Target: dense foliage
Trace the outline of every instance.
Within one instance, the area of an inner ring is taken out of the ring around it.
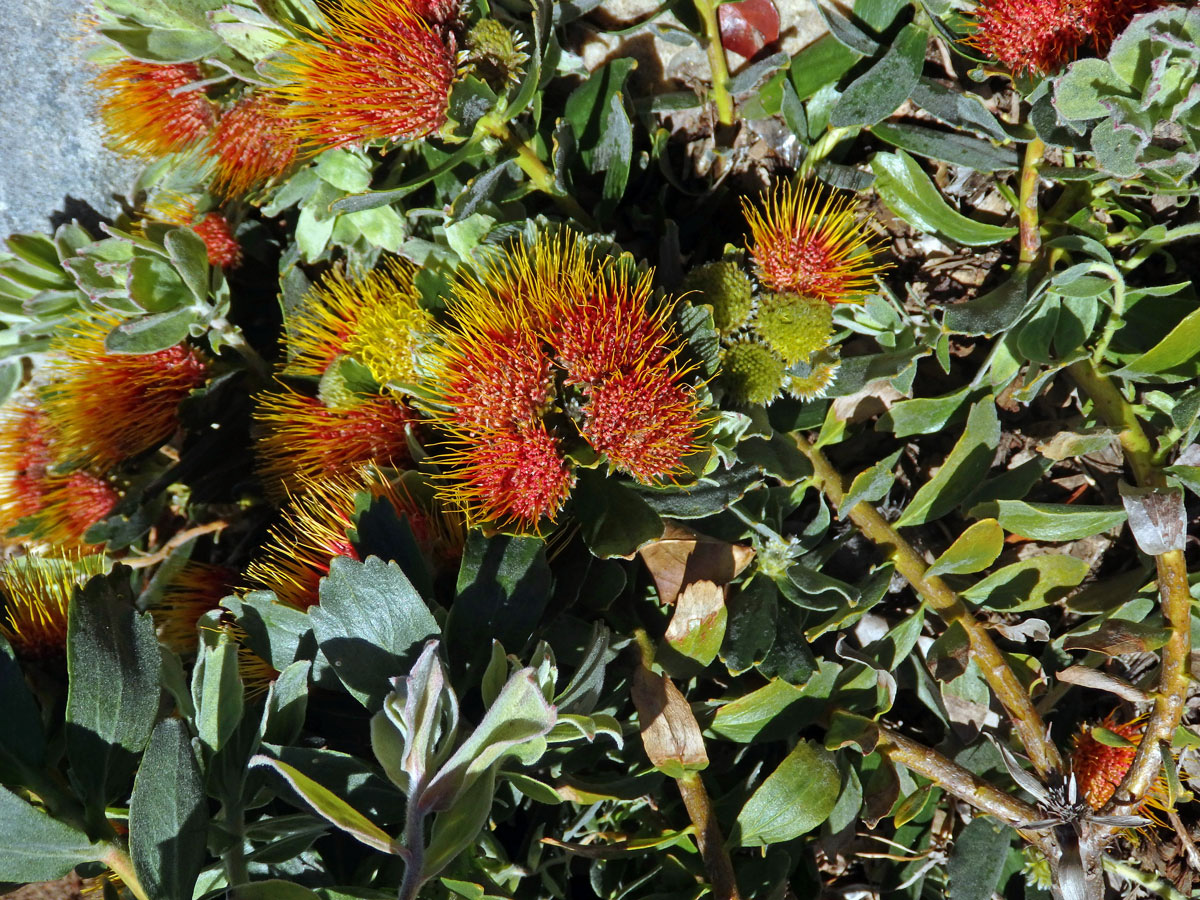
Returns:
[[[1200,8],[1155,0],[859,0],[850,9],[820,0],[823,36],[792,48],[786,0],[666,2],[624,22],[595,0],[98,0],[91,19],[98,112],[114,149],[147,162],[120,218],[9,237],[0,268],[0,883],[53,880],[75,869],[109,896],[257,900],[912,897],[1187,896],[1200,869],[1190,800],[1192,595],[1189,495],[1200,493],[1200,308],[1193,283],[1200,142]]]

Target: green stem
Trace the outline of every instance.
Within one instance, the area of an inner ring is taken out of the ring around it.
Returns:
[[[830,127],[810,148],[802,161],[797,174],[797,179],[802,180],[810,174],[818,163],[825,159],[842,141],[858,133],[861,129],[854,127]]]
[[[486,115],[478,121],[477,128],[499,140],[514,153],[519,166],[536,189],[550,196],[565,214],[589,228],[596,226],[593,220],[574,198],[560,190],[554,176],[516,125],[506,123],[493,115]]]
[[[240,328],[233,324],[223,317],[210,321],[209,330],[220,335],[223,341],[240,355],[255,378],[264,385],[269,384],[271,380],[270,368],[263,358],[245,339]]]
[[[232,887],[248,883],[250,879],[244,848],[244,813],[240,806],[236,808],[226,807],[224,819],[225,828],[232,835],[232,840],[222,856],[228,885]]]
[[[1138,484],[1149,487],[1160,486],[1165,483],[1162,474],[1154,465],[1154,447],[1132,408],[1109,377],[1100,372],[1091,361],[1085,359],[1072,364],[1066,368],[1070,376],[1092,401],[1095,411],[1111,426],[1119,429],[1118,437],[1126,460]]]
[[[694,826],[697,844],[712,885],[713,896],[718,900],[742,900],[737,886],[733,866],[708,793],[698,772],[691,771],[676,779],[685,807]]]
[[[1115,268],[1104,263],[1097,262],[1089,269],[1106,275],[1113,283],[1113,303],[1100,338],[1092,354],[1092,362],[1095,367],[1103,364],[1104,356],[1113,337],[1122,324],[1126,298],[1124,279]]]
[[[718,120],[721,125],[728,126],[734,124],[734,105],[732,96],[729,91],[730,74],[721,38],[717,7],[720,3],[713,0],[694,0],[695,6],[702,20],[706,44],[706,49],[712,77],[712,98],[716,107]]]
[[[110,844],[108,850],[100,861],[119,877],[129,891],[139,900],[153,900],[141,884],[130,858],[124,848],[116,844]]]
[[[798,434],[794,436],[800,449],[814,466],[813,481],[845,518],[849,517],[862,533],[886,552],[898,571],[947,624],[959,623],[968,638],[971,654],[994,693],[1007,712],[1017,736],[1038,773],[1045,779],[1050,772],[1062,769],[1057,747],[1046,737],[1046,728],[1027,691],[987,631],[978,621],[957,594],[939,577],[927,575],[927,565],[918,552],[868,503],[861,501],[848,510],[841,508],[845,493],[844,480],[820,450]]]
[[[1020,239],[1019,264],[1027,269],[1035,262],[1040,251],[1041,243],[1039,228],[1038,197],[1038,169],[1044,159],[1046,146],[1040,138],[1035,137],[1027,144],[1020,174],[1019,205],[1018,210]]]

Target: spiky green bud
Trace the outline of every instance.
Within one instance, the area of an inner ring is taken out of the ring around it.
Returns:
[[[710,304],[713,309],[714,326],[721,335],[729,335],[745,324],[753,309],[752,283],[748,275],[735,263],[727,261],[718,261],[705,264],[689,272],[682,285],[682,291],[697,291],[704,296],[699,302]]]
[[[484,17],[471,28],[466,38],[467,58],[474,66],[478,75],[491,82],[517,81],[529,56],[523,50],[524,44],[515,38],[512,32],[499,20]]]
[[[833,334],[832,306],[818,298],[791,292],[768,292],[760,294],[754,328],[762,339],[778,353],[789,366],[809,358],[812,354],[828,347]]]
[[[835,350],[827,349],[813,354],[809,359],[803,360],[788,368],[785,377],[785,387],[792,396],[805,401],[816,399],[824,396],[825,392],[832,383],[840,366],[840,360]]]
[[[737,341],[724,350],[722,357],[721,381],[736,404],[754,404],[767,405],[779,396],[785,373],[785,363],[772,351],[760,343],[749,341]]]

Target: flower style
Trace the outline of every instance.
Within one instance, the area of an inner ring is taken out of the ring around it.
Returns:
[[[0,633],[9,643],[19,657],[29,660],[47,660],[60,659],[65,655],[69,604],[76,588],[92,576],[104,572],[107,566],[102,556],[49,558],[23,556],[9,559],[0,568],[0,596],[4,612],[0,619]]]
[[[446,121],[450,88],[456,73],[456,50],[452,39],[448,42],[441,29],[420,17],[408,0],[347,0],[326,10],[329,34],[308,33],[309,40],[294,42],[283,51],[289,55],[279,66],[285,82],[272,90],[282,102],[275,109],[307,149],[314,151],[377,139],[412,141],[437,131]]]
[[[50,428],[44,413],[29,397],[12,401],[0,408],[0,539],[22,519],[36,514],[43,506],[47,471],[53,461],[49,440]]]
[[[239,197],[248,194],[287,172],[297,160],[299,144],[279,116],[280,101],[268,94],[252,90],[221,116],[203,150],[212,168],[210,188],[214,193],[227,197]]]
[[[105,338],[118,319],[77,319],[66,333],[54,340],[48,364],[48,383],[41,391],[42,405],[53,428],[63,462],[89,463],[105,469],[166,441],[178,425],[177,405],[206,380],[209,365],[198,351],[185,343],[150,354],[119,354],[106,351]]]
[[[743,199],[743,208],[751,233],[749,249],[760,281],[771,290],[816,296],[830,303],[858,302],[869,289],[876,274],[884,271],[890,266],[872,262],[877,243],[860,221],[853,197],[828,194],[818,185],[812,182],[797,184],[785,182],[770,193],[759,208]]]
[[[255,417],[259,426],[258,447],[261,473],[273,490],[301,490],[305,480],[312,481],[351,471],[365,463],[404,465],[410,461],[406,430],[418,421],[411,408],[391,396],[356,396],[353,405],[327,406],[319,399],[287,389],[259,395]]]
[[[202,79],[202,73],[195,63],[161,65],[126,58],[106,68],[93,79],[93,84],[101,93],[100,113],[114,150],[125,155],[150,159],[189,149],[209,133],[216,119],[215,109],[202,90],[187,88]]]
[[[1115,711],[1108,714],[1099,726],[1125,739],[1131,745],[1114,747],[1100,742],[1093,734],[1091,728],[1085,726],[1075,736],[1071,764],[1071,769],[1082,793],[1092,809],[1099,810],[1108,802],[1133,762],[1145,727],[1145,717],[1140,717],[1127,722],[1117,722]],[[1154,818],[1152,810],[1168,808],[1168,790],[1161,772],[1137,812]]]
[[[382,385],[390,382],[411,383],[419,380],[418,359],[425,335],[432,327],[433,317],[420,306],[420,295],[414,284],[415,268],[404,260],[390,259],[359,279],[335,268],[307,295],[305,309],[289,323],[288,352],[289,359],[283,371],[290,375],[320,377],[332,362],[344,355],[352,356],[366,366]]]
[[[158,601],[149,608],[159,641],[181,657],[193,656],[197,650],[197,629],[200,618],[209,611],[218,608],[221,599],[233,592],[235,572],[223,566],[190,560],[182,566],[165,587]]]

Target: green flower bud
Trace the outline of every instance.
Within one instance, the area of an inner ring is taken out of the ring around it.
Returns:
[[[759,343],[747,341],[737,341],[723,351],[722,359],[721,380],[734,402],[740,405],[751,404],[767,405],[779,396],[785,372],[784,362],[768,348]]]
[[[476,73],[485,80],[494,82],[517,81],[529,56],[523,50],[524,44],[516,39],[510,30],[500,21],[484,17],[471,28],[466,38],[467,58],[475,67]]]
[[[832,307],[822,299],[790,292],[760,294],[754,328],[764,341],[781,356],[787,365],[793,365],[828,347],[834,331]]]
[[[840,366],[840,360],[835,351],[826,349],[813,355],[807,360],[801,361],[787,369],[784,380],[787,391],[795,398],[806,401],[823,397],[827,389],[832,383]]]
[[[710,304],[713,308],[714,325],[720,334],[729,335],[745,324],[753,309],[752,283],[748,275],[734,262],[718,261],[705,264],[689,272],[682,285],[683,291],[698,291],[704,296],[699,302]]]

